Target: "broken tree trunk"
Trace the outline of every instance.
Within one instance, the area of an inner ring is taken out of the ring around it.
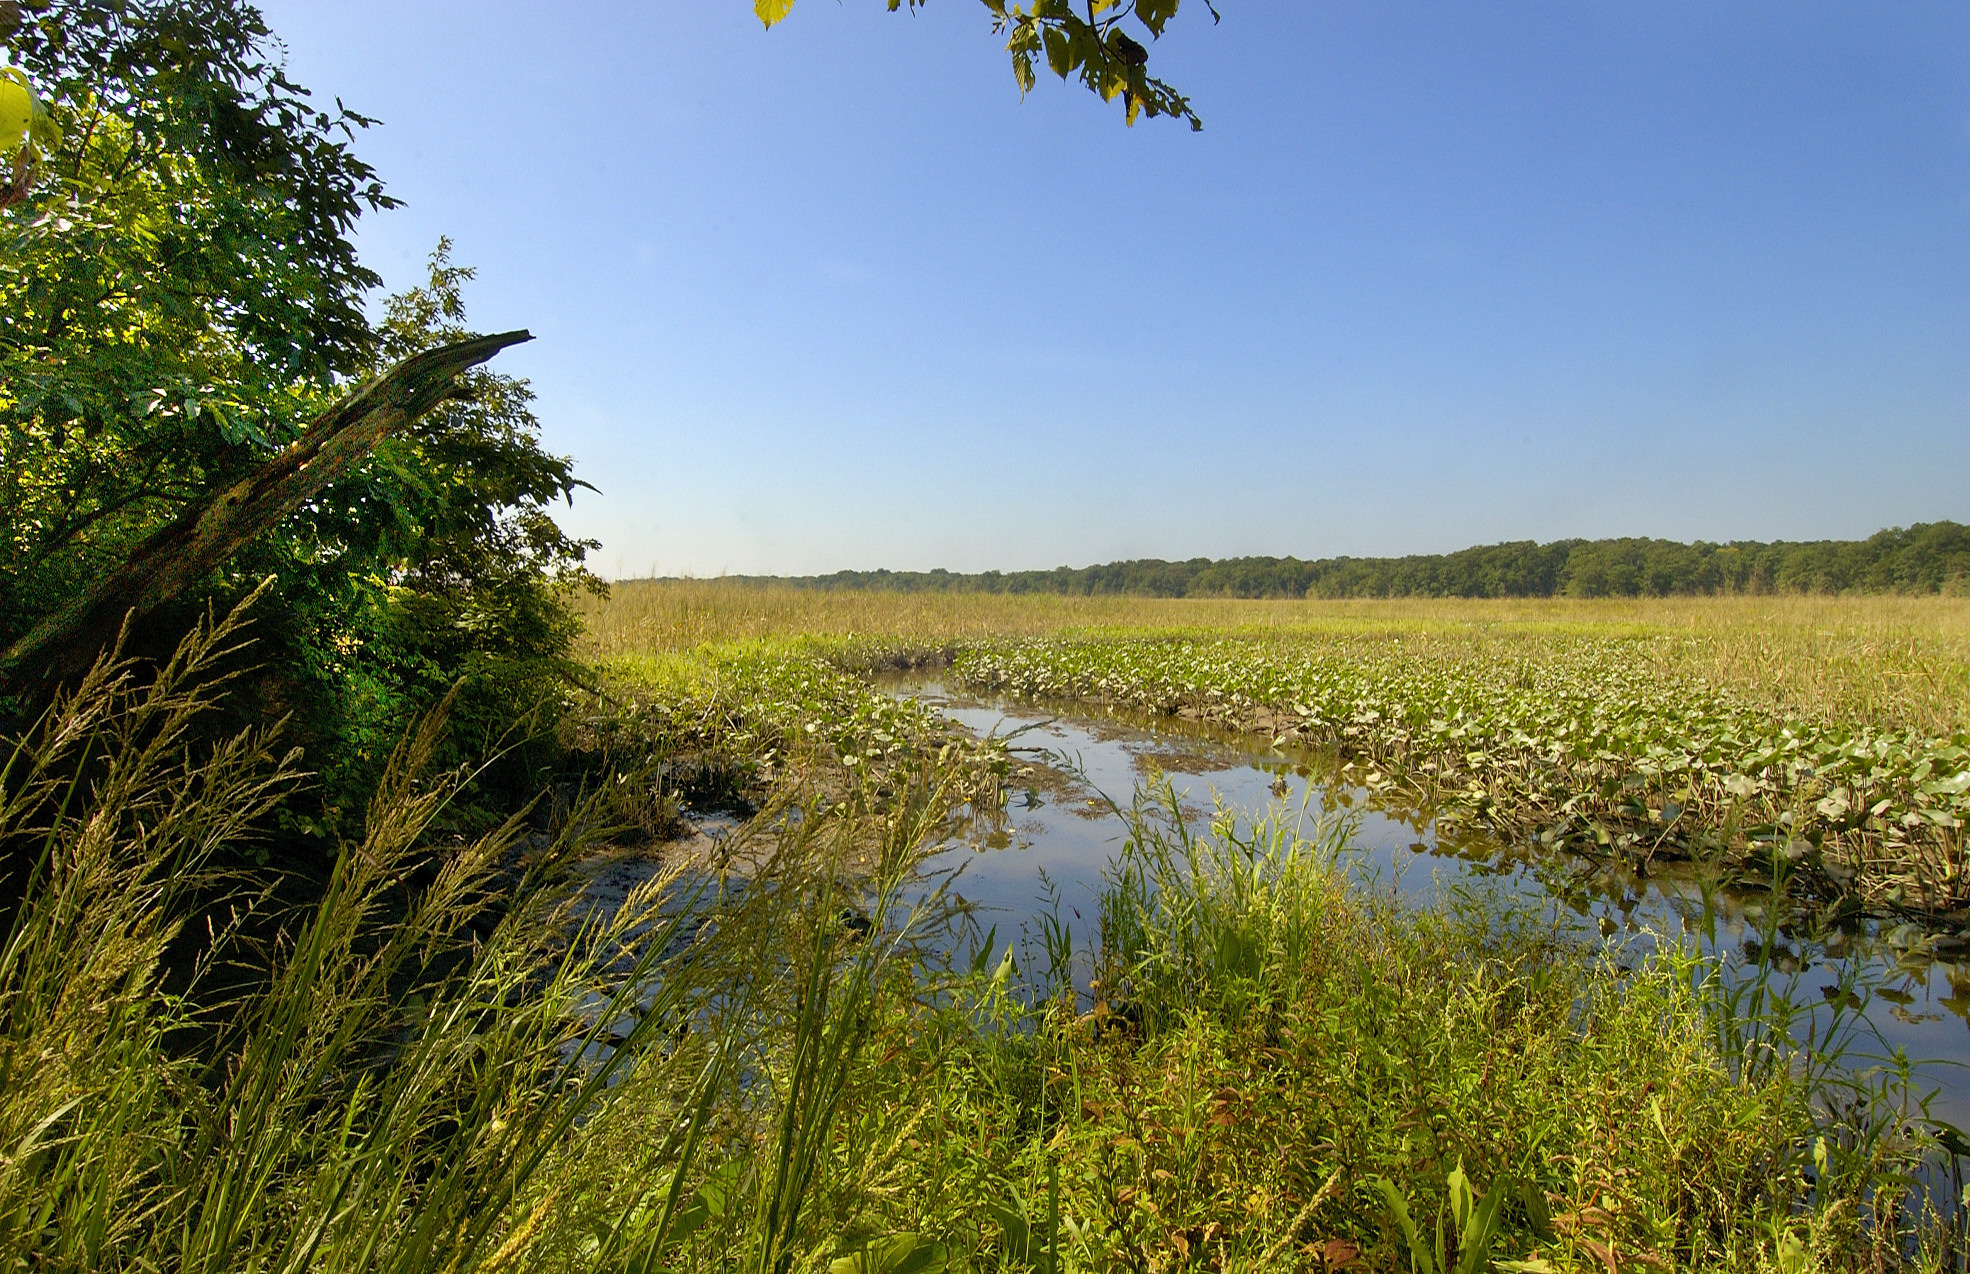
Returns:
[[[525,330],[467,339],[414,355],[345,398],[311,422],[298,440],[240,482],[208,494],[138,545],[127,560],[42,621],[0,655],[0,678],[54,680],[87,667],[117,636],[127,618],[139,616],[167,602],[336,480],[359,468],[383,438],[457,392],[456,377],[507,347],[533,339]]]

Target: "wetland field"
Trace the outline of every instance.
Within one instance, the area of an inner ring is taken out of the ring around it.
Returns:
[[[199,631],[152,682],[101,665],[14,749],[0,836],[42,855],[0,958],[0,1241],[21,1268],[1002,1271],[1960,1270],[1965,1267],[1970,973],[1963,852],[1970,600],[1787,597],[1613,602],[1286,602],[826,593],[714,581],[628,581],[585,603],[578,686],[560,706],[561,777],[528,811],[476,825],[460,799],[474,772],[444,765],[442,711],[398,746],[361,824],[305,904],[282,903],[227,846],[252,842],[308,779],[269,727],[192,746],[241,631],[233,619]]]
[[[1440,828],[1467,824],[1500,843],[1596,853],[1647,870],[1657,863],[1700,862],[1742,879],[1783,877],[1791,894],[1818,899],[1834,912],[1907,915],[1944,930],[1970,902],[1961,831],[1970,809],[1970,605],[1958,598],[1747,598],[1604,602],[1555,601],[1293,602],[815,593],[721,584],[627,582],[587,617],[591,653],[622,668],[680,666],[742,650],[757,663],[797,651],[839,669],[938,666],[952,684],[1031,700],[1108,707],[1212,725],[1325,755],[1370,793],[1425,810]]]
[[[589,652],[609,673],[597,714],[743,772],[728,787],[788,782],[841,807],[880,807],[928,757],[952,760],[963,813],[926,860],[961,922],[944,945],[997,977],[960,1030],[945,1016],[965,995],[914,1005],[928,1020],[894,1027],[869,1129],[911,1129],[889,1155],[895,1261],[1013,1252],[1043,1211],[1059,1214],[1044,1260],[1101,1267],[1483,1268],[1480,1247],[1503,1268],[1802,1268],[1960,1262],[1956,1126],[1968,1116],[1963,821],[1970,813],[1970,605],[1961,599],[1796,597],[1601,601],[1291,602],[813,592],[717,581],[629,582],[586,615]],[[1029,1071],[1008,1091],[1003,1052],[1015,1040]],[[908,1218],[967,1217],[952,1231]]]

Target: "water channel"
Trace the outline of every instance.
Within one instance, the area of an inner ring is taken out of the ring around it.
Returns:
[[[1200,822],[1220,803],[1247,820],[1273,809],[1294,813],[1346,812],[1356,823],[1347,865],[1365,880],[1424,904],[1453,887],[1501,889],[1548,911],[1555,921],[1612,943],[1643,946],[1664,934],[1685,934],[1746,969],[1759,959],[1768,929],[1764,897],[1720,890],[1689,868],[1656,870],[1645,877],[1594,859],[1518,851],[1469,828],[1439,829],[1427,811],[1397,805],[1346,780],[1331,757],[1178,719],[1081,703],[1047,704],[970,695],[920,677],[897,677],[885,689],[918,700],[979,735],[1011,736],[1018,763],[1005,816],[945,852],[942,865],[960,868],[953,887],[1003,937],[1051,910],[1084,946],[1096,935],[1094,902],[1104,869],[1127,832],[1106,797],[1127,808],[1139,782],[1160,771]],[[1970,1127],[1970,964],[1936,958],[1934,940],[1912,925],[1857,921],[1816,939],[1789,936],[1770,951],[1793,997],[1821,1014],[1843,985],[1858,987],[1864,1033],[1847,1057],[1907,1055],[1934,1094],[1928,1113],[1961,1128]]]

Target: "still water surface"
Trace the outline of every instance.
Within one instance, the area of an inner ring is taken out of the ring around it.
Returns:
[[[1349,866],[1365,879],[1423,904],[1456,886],[1502,889],[1549,912],[1556,921],[1613,943],[1643,946],[1660,934],[1686,934],[1748,969],[1755,963],[1768,923],[1761,897],[1720,891],[1687,868],[1636,875],[1596,860],[1560,855],[1529,855],[1468,829],[1439,829],[1427,811],[1402,807],[1345,782],[1331,758],[1175,719],[1079,703],[1054,705],[966,695],[933,680],[902,676],[887,683],[891,693],[916,699],[980,735],[1010,735],[1024,773],[1014,775],[1006,816],[946,852],[943,865],[961,867],[954,888],[1003,937],[1053,910],[1083,948],[1097,935],[1095,900],[1104,868],[1123,843],[1127,829],[1103,795],[1126,809],[1139,782],[1161,771],[1200,821],[1219,803],[1248,820],[1269,810],[1346,811],[1357,820]],[[1795,998],[1822,1006],[1850,971],[1861,991],[1867,1033],[1848,1056],[1907,1054],[1934,1093],[1930,1114],[1964,1128],[1970,1121],[1970,965],[1934,959],[1914,928],[1866,922],[1820,939],[1784,938],[1772,950]]]

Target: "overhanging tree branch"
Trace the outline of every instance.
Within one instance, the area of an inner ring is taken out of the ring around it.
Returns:
[[[1167,83],[1146,73],[1150,49],[1122,29],[1125,18],[1133,20],[1152,43],[1160,39],[1182,0],[1081,0],[1078,12],[1074,0],[984,0],[995,33],[1009,37],[1006,46],[1022,96],[1035,86],[1038,59],[1063,80],[1077,78],[1105,101],[1122,98],[1126,122],[1131,126],[1140,115],[1173,117],[1186,121],[1194,132],[1203,126],[1188,98]],[[754,13],[768,29],[785,19],[795,0],[754,0]],[[1202,0],[1214,23],[1221,19],[1211,0]],[[930,0],[907,0],[911,12],[928,4]],[[906,0],[888,0],[891,12],[903,7]]]
[[[205,496],[141,543],[122,564],[37,625],[0,655],[0,677],[56,678],[88,665],[115,637],[127,616],[139,616],[170,600],[336,480],[358,469],[384,437],[458,392],[456,377],[510,346],[533,339],[523,330],[463,340],[416,354],[348,396],[311,422],[300,438],[245,479]]]

